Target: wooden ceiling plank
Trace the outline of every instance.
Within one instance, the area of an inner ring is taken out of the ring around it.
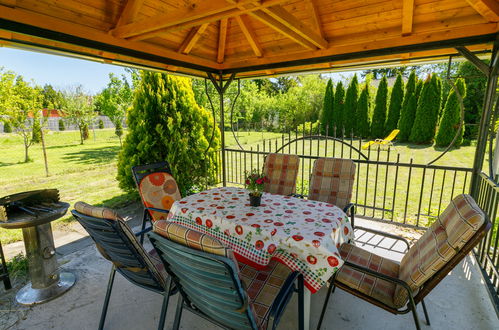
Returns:
[[[116,24],[115,28],[126,24],[131,23],[135,20],[141,8],[144,1],[145,0],[128,0]]]
[[[317,33],[319,34],[321,38],[325,39],[325,34],[322,28],[322,24],[320,18],[317,8],[315,4],[315,0],[308,0],[308,8],[311,14],[311,17]]]
[[[209,24],[210,23],[206,23],[202,25],[197,27],[193,27],[183,42],[178,51],[179,53],[188,54],[189,54],[201,36],[205,31]]]
[[[413,32],[413,28],[414,6],[414,1],[416,0],[403,0],[402,19],[402,35],[408,35],[412,33]]]
[[[499,22],[499,2],[496,0],[466,0],[480,15],[490,22]]]
[[[253,51],[257,57],[261,57],[263,56],[263,52],[250,25],[246,17],[241,16],[237,16],[235,17],[241,29]]]
[[[225,54],[226,42],[227,38],[228,18],[225,18],[220,21],[219,30],[219,37],[218,46],[217,61],[218,63],[222,63],[224,62]]]

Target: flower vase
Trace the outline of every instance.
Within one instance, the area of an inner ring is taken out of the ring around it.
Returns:
[[[256,207],[261,205],[261,195],[256,196],[250,193],[249,195],[250,197],[250,205]]]

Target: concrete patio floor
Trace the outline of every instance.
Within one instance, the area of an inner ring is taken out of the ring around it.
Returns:
[[[0,289],[3,302],[0,318],[0,328],[11,329],[97,329],[111,264],[101,257],[88,237],[82,237],[76,241],[59,247],[61,269],[73,272],[77,277],[77,282],[71,290],[59,298],[41,305],[30,307],[20,306],[14,303],[5,303],[6,299],[12,302],[15,292],[6,292]],[[467,256],[433,291],[425,300],[430,316],[431,326],[425,325],[422,309],[418,308],[423,329],[499,329],[499,321],[489,297],[479,269],[473,257]],[[133,285],[118,274],[116,278],[104,329],[157,329],[162,296]],[[400,315],[393,315],[340,290],[336,290],[331,299],[322,329],[414,329],[412,314]],[[399,261],[402,257],[403,245],[392,240],[383,240],[366,232],[356,231],[357,245]],[[186,311],[182,317],[181,329],[218,329],[214,325]],[[411,238],[417,237],[420,233],[399,227],[362,220],[358,220],[357,224],[404,235]],[[295,298],[290,302],[278,329],[297,329],[297,303]],[[326,293],[326,287],[312,296],[311,317],[311,329],[315,329]],[[172,327],[177,297],[175,295],[170,301],[165,329]]]

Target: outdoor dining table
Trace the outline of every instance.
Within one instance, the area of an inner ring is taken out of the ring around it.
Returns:
[[[343,264],[339,251],[341,244],[353,239],[353,231],[347,215],[339,208],[331,204],[275,194],[263,193],[262,204],[258,207],[249,206],[248,190],[235,187],[220,187],[201,192],[184,198],[174,203],[168,216],[168,220],[213,236],[231,248],[239,261],[257,268],[264,268],[273,258],[288,266],[291,270],[300,272],[304,275],[305,291],[305,324],[308,329],[310,314],[310,299]]]

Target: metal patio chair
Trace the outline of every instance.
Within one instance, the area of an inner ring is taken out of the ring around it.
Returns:
[[[154,224],[154,231],[148,234],[150,240],[164,263],[166,270],[180,292],[173,329],[178,329],[181,320],[182,310],[186,309],[225,329],[267,329],[270,322],[273,330],[277,326],[286,306],[294,292],[298,292],[299,298],[299,330],[304,328],[304,295],[303,276],[298,272],[293,272],[287,267],[276,261],[271,262],[267,268],[259,270],[246,265],[237,263],[231,249],[226,247],[218,239],[169,221],[159,221]]]
[[[0,257],[1,261],[0,266],[0,280],[2,280],[3,281],[5,290],[10,290],[12,287],[7,267],[5,258],[2,247],[1,242],[0,243]]]
[[[181,199],[181,196],[176,182],[172,175],[169,164],[165,161],[144,165],[140,165],[132,167],[132,172],[144,207],[144,211],[141,231],[144,231],[146,224],[148,220],[152,222],[166,218],[171,207],[175,201]],[[140,238],[140,242],[143,243],[143,233]]]
[[[155,251],[147,253],[135,237],[141,233],[134,234],[124,220],[113,210],[106,208],[92,206],[82,202],[77,202],[71,213],[85,229],[94,241],[98,250],[102,256],[113,263],[109,279],[98,329],[103,329],[113,286],[116,271],[134,284],[146,289],[164,295],[158,329],[163,329],[165,321],[169,295],[175,292],[160,260],[154,256]]]
[[[269,153],[265,159],[263,170],[264,174],[269,180],[269,182],[264,184],[264,191],[273,194],[285,195],[285,196],[294,194],[296,190],[296,181],[298,173],[300,159],[297,155]]]
[[[356,165],[351,159],[329,158],[319,158],[315,160],[309,184],[309,192],[308,199],[330,203],[340,207],[346,214],[350,215],[352,228],[354,226],[355,204],[351,203],[352,191],[355,178],[355,173]]]
[[[408,251],[404,256],[400,264],[394,261],[374,254],[351,244],[343,244],[340,252],[345,263],[339,271],[332,278],[318,325],[319,330],[322,323],[329,299],[336,286],[352,294],[394,314],[404,314],[412,312],[416,328],[421,329],[416,309],[417,304],[421,302],[427,324],[430,324],[428,313],[423,300],[432,290],[482,239],[491,226],[484,213],[475,202],[471,196],[463,194],[456,197],[420,239],[411,247],[405,239],[376,231],[372,232],[403,241],[407,244]]]

